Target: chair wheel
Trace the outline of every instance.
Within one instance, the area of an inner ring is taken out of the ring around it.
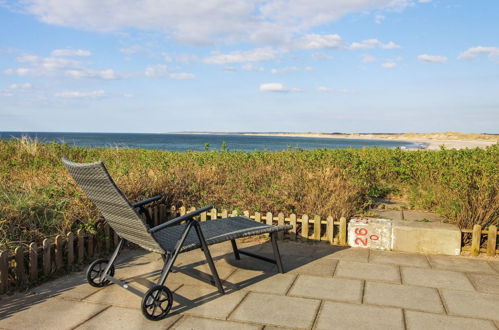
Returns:
[[[86,274],[87,280],[89,284],[95,287],[102,287],[107,285],[111,282],[105,278],[102,282],[100,278],[108,264],[109,260],[105,259],[98,259],[91,263],[87,270]],[[109,271],[109,276],[114,276],[115,270],[114,265],[112,265]]]
[[[160,285],[156,285],[147,291],[142,300],[142,304],[141,306],[143,315],[148,319],[155,321],[160,320],[166,317],[169,312],[171,308],[173,303],[173,299],[171,291],[167,287]]]

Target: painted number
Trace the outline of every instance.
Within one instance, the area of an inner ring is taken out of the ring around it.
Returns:
[[[366,228],[356,228],[355,230],[355,234],[359,235],[360,236],[366,236],[368,232]]]
[[[358,237],[360,238],[356,238],[354,242],[355,242],[355,243],[360,245],[359,242],[361,242],[363,246],[367,246],[367,238],[362,238]]]
[[[368,238],[366,237],[357,237],[354,242],[357,244],[365,246],[367,246],[368,240]],[[365,228],[356,228],[355,230],[355,234],[358,236],[367,236],[368,232],[369,231]],[[379,236],[374,234],[369,236],[369,239],[374,241],[379,240]]]

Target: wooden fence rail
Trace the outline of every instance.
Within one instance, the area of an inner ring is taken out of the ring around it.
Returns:
[[[85,232],[82,228],[75,233],[47,238],[40,244],[33,242],[25,247],[21,246],[12,251],[0,251],[0,295],[14,289],[20,289],[56,275],[75,269],[81,269],[81,265],[86,261],[107,254],[118,244],[119,238],[107,223],[99,222],[91,232]],[[337,220],[332,217],[322,218],[316,215],[310,217],[306,214],[299,216],[295,214],[286,215],[279,213],[275,215],[270,212],[256,212],[252,214],[248,211],[236,211],[218,210],[214,208],[208,212],[204,212],[197,217],[199,221],[205,221],[232,216],[243,215],[262,223],[279,225],[290,224],[294,227],[288,233],[280,233],[278,239],[288,239],[294,241],[322,241],[337,245],[347,245],[347,219],[343,217]],[[463,229],[462,233],[472,233],[472,245],[463,247],[463,250],[470,250],[472,255],[477,255],[481,252],[485,252],[489,255],[494,255],[499,252],[497,248],[497,226],[491,226],[486,230],[481,230],[480,226],[476,225],[473,230]],[[180,207],[178,209],[164,205],[156,205],[147,209],[151,226],[155,226],[171,218],[185,214],[195,208]],[[487,237],[486,244],[483,237]],[[486,248],[479,248],[485,244]]]

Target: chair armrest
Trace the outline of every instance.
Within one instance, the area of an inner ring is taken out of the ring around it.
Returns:
[[[191,219],[195,216],[200,214],[213,208],[212,204],[204,207],[191,212],[179,217],[173,219],[166,222],[162,224],[149,229],[148,231],[149,233],[153,233],[163,229],[177,224],[182,221]]]
[[[159,200],[162,196],[161,195],[157,195],[148,199],[131,204],[132,207],[134,208],[138,208],[155,201]]]

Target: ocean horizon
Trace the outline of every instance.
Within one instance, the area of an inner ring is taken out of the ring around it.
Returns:
[[[179,133],[127,133],[63,132],[0,132],[0,139],[7,140],[25,136],[43,142],[54,142],[62,144],[95,148],[139,148],[181,152],[188,151],[202,151],[221,150],[253,152],[254,151],[276,151],[292,149],[338,149],[351,148],[374,147],[416,149],[422,146],[418,143],[413,143],[405,141],[330,138],[314,137],[302,137],[247,135],[240,133],[189,133],[185,132]]]

